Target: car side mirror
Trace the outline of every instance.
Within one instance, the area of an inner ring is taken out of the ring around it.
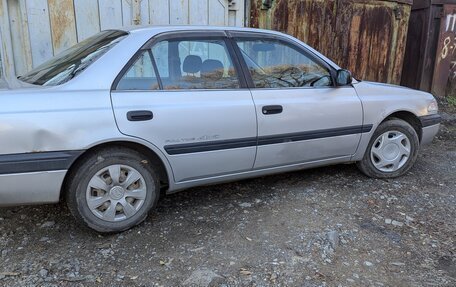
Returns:
[[[353,79],[350,71],[343,69],[337,71],[337,86],[346,86],[351,84]]]

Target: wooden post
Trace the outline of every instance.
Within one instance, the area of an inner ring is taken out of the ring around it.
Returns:
[[[1,47],[0,52],[0,82],[4,77],[5,73],[4,64],[2,58],[3,60],[3,50]],[[0,29],[0,43],[3,43],[2,37],[1,26]],[[3,45],[2,46],[3,48]]]
[[[141,23],[141,0],[133,0],[132,2],[133,20],[132,18],[133,25],[140,25]]]
[[[2,61],[2,78],[7,79],[15,79],[15,72],[13,51],[11,38],[9,18],[8,11],[7,0],[0,0],[0,31],[1,49],[0,49]]]
[[[31,70],[32,66],[32,62],[31,47],[29,38],[27,15],[25,0],[7,0],[8,10],[8,14],[10,26],[11,42],[13,48],[14,56],[14,64],[16,75],[22,75]]]

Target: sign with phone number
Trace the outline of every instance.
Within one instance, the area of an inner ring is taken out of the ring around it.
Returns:
[[[453,39],[450,35],[444,39],[444,43],[441,54],[441,57],[444,61],[447,57],[451,59],[452,60],[450,64],[450,73],[449,77],[452,78],[449,80],[456,80],[456,35]]]
[[[444,59],[449,56],[454,56],[456,49],[456,37],[452,38],[453,37],[449,36],[444,39],[444,42],[441,55],[442,59]]]
[[[447,92],[447,86],[454,87],[456,84],[452,82],[456,81],[456,5],[444,5],[444,11],[442,19],[436,60],[432,89],[433,94],[443,98]]]

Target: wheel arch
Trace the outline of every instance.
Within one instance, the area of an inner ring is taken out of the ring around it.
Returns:
[[[386,113],[379,116],[372,120],[373,124],[373,129],[368,133],[362,135],[356,153],[352,156],[351,161],[360,161],[363,157],[366,151],[372,136],[380,125],[382,123],[391,119],[399,119],[404,121],[411,125],[417,133],[419,142],[421,143],[422,137],[422,125],[420,120],[418,116],[413,112],[404,108],[390,111]]]
[[[420,143],[422,139],[422,125],[420,120],[418,116],[412,112],[405,110],[400,110],[394,112],[390,114],[381,121],[381,123],[394,118],[402,120],[406,122],[412,126],[416,132],[418,136]]]
[[[123,139],[121,140],[115,140],[107,142],[103,142],[92,146],[86,150],[74,160],[68,169],[63,181],[61,188],[60,195],[60,199],[64,198],[64,196],[68,189],[69,180],[77,169],[86,158],[97,152],[101,150],[117,147],[122,147],[131,149],[137,151],[146,156],[149,161],[156,167],[159,174],[161,187],[166,190],[173,181],[171,168],[167,160],[159,156],[158,152],[155,151],[146,145],[138,142]]]

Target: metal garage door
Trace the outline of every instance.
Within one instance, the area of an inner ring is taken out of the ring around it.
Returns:
[[[21,74],[44,61],[68,47],[104,29],[114,28],[133,25],[183,25],[187,24],[196,25],[221,25],[244,26],[244,0],[0,0],[0,21],[2,45],[2,54],[4,69],[7,75]]]

